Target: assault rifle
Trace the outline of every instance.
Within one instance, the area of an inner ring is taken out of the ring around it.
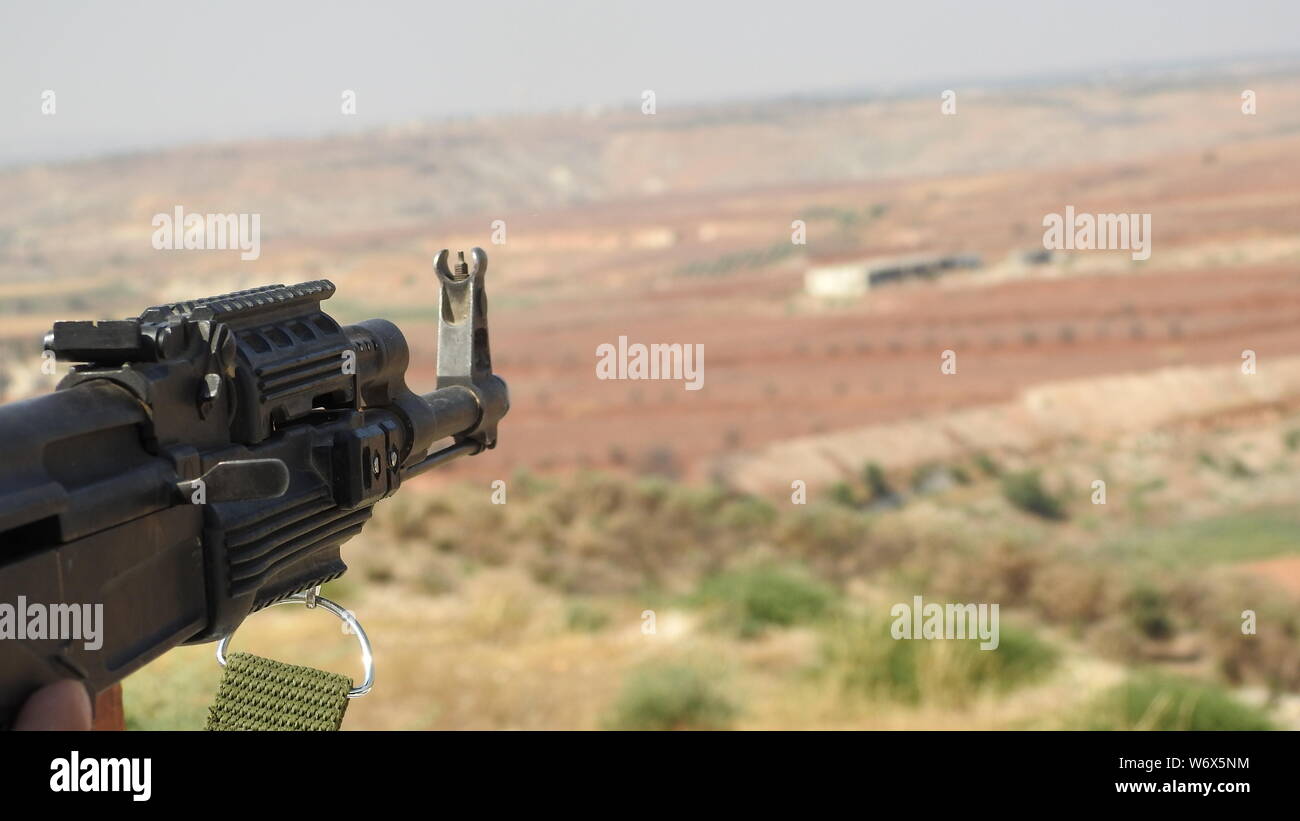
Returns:
[[[376,502],[395,493],[403,481],[456,458],[493,448],[509,403],[506,384],[491,371],[484,283],[487,257],[478,247],[449,269],[446,249],[433,263],[441,291],[436,389],[421,396],[404,381],[410,353],[400,329],[382,318],[343,327],[321,309],[336,287],[327,280],[265,287],[155,307],[130,320],[57,322],[45,339],[45,356],[76,364],[52,394],[0,406],[0,726],[8,726],[21,703],[38,687],[61,678],[78,678],[93,696],[177,645],[216,641],[233,632],[250,613],[338,577],[346,570],[339,547],[363,529]],[[75,634],[86,606],[102,606],[102,635],[90,643]]]

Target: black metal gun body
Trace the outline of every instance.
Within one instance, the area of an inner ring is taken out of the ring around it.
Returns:
[[[437,390],[420,396],[405,385],[409,349],[399,329],[382,319],[342,327],[320,308],[335,290],[328,281],[272,286],[148,309],[135,320],[56,323],[45,344],[56,359],[77,362],[54,393],[0,407],[0,727],[35,688],[59,678],[78,678],[95,694],[178,644],[214,641],[232,632],[250,612],[337,577],[346,570],[339,547],[363,528],[376,502],[396,492],[402,480],[451,458],[495,447],[497,424],[509,409],[506,384],[491,372],[483,282],[487,258],[476,248],[473,272],[462,263],[448,272],[443,251],[435,265],[442,289]],[[95,605],[102,605],[101,634],[92,641],[68,635]],[[17,619],[5,633],[5,604]],[[450,437],[450,444],[430,455],[430,446]]]

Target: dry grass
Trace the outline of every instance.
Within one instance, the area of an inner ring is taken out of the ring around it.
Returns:
[[[1205,498],[1205,510],[1230,512],[1222,488],[1272,503],[1285,498],[1300,457],[1281,434],[1297,420],[1280,420],[1271,432],[1213,431],[1123,443],[1125,447],[1074,446],[1069,465],[1094,464],[1114,478],[1105,508],[1073,499],[1068,520],[1051,521],[1015,511],[1002,496],[997,478],[974,470],[971,484],[913,500],[897,511],[871,514],[838,506],[781,507],[723,489],[589,475],[554,481],[515,477],[507,506],[492,505],[481,488],[464,485],[429,494],[409,493],[380,509],[372,528],[344,549],[353,571],[327,592],[359,615],[375,643],[378,678],[372,694],[351,704],[346,726],[355,729],[596,729],[607,726],[726,726],[740,728],[1022,728],[1083,726],[1101,695],[1119,684],[1129,663],[1158,664],[1290,705],[1300,687],[1300,623],[1293,600],[1205,541],[1258,532],[1249,513],[1189,519],[1189,499]],[[999,603],[1005,616],[1031,628],[1060,660],[1034,676],[1015,672],[1004,686],[976,686],[989,670],[949,647],[927,648],[916,669],[917,697],[900,699],[887,688],[846,688],[825,651],[839,641],[853,659],[878,667],[877,639],[838,633],[846,613],[880,613],[918,593],[935,600]],[[125,682],[131,726],[198,729],[219,677],[210,646],[180,649]],[[331,619],[296,608],[275,608],[247,620],[234,645],[273,657],[358,674],[355,645]],[[1265,470],[1237,476],[1193,469],[1197,451],[1252,437]],[[1117,502],[1161,472],[1178,478],[1179,493],[1170,499],[1155,491],[1142,512]],[[1170,542],[1157,552],[1116,550],[1113,545],[1156,532]],[[1039,457],[1054,487],[1079,487],[1050,452]],[[1240,613],[1258,611],[1258,634],[1242,635]],[[1022,457],[1000,460],[1020,471],[1035,463]],[[645,611],[654,612],[654,632],[643,631]]]

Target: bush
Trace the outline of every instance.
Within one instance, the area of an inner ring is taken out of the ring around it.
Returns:
[[[1076,629],[1081,629],[1100,621],[1113,606],[1116,597],[1111,592],[1116,581],[1112,570],[1096,564],[1079,562],[1051,562],[1033,575],[1030,593],[1031,602],[1036,611],[1050,622],[1068,625]]]
[[[1290,595],[1270,588],[1265,580],[1243,579],[1226,583],[1197,604],[1197,612],[1191,614],[1199,623],[1209,625],[1206,634],[1213,655],[1218,661],[1219,670],[1230,684],[1263,684],[1272,695],[1300,691],[1300,616]],[[1243,634],[1242,601],[1249,601],[1257,619],[1254,634]]]
[[[674,665],[646,667],[634,672],[629,678],[604,723],[607,729],[628,730],[726,729],[738,712],[737,707],[699,669],[686,665]]]
[[[1002,484],[1003,494],[1009,502],[1022,511],[1051,520],[1060,520],[1066,518],[1062,501],[1047,491],[1043,485],[1039,471],[1036,469],[1003,475]]]
[[[995,478],[1001,474],[1001,468],[990,456],[983,452],[979,452],[973,455],[972,459],[976,466],[982,472],[988,477]]]
[[[1169,613],[1169,603],[1166,596],[1159,590],[1146,584],[1138,584],[1130,593],[1125,602],[1125,608],[1134,626],[1143,635],[1150,639],[1161,640],[1170,638],[1175,632],[1173,621]]]
[[[1300,450],[1300,429],[1291,429],[1284,436],[1284,441],[1286,448],[1290,451]]]
[[[568,629],[578,632],[596,633],[602,630],[609,624],[610,616],[608,612],[581,601],[570,603],[566,612],[566,622]]]
[[[995,650],[987,651],[979,650],[977,642],[966,642],[966,647],[975,648],[977,663],[971,665],[970,683],[977,687],[989,687],[1001,693],[1041,679],[1045,674],[1055,668],[1060,658],[1060,653],[1053,645],[1044,641],[1031,631],[1001,624],[999,645]]]
[[[1130,679],[1105,693],[1091,705],[1087,718],[1088,730],[1179,730],[1208,731],[1241,730],[1270,730],[1274,728],[1264,711],[1240,703],[1220,687],[1171,676],[1149,673]]]
[[[1255,472],[1244,462],[1240,458],[1233,457],[1228,464],[1228,472],[1231,477],[1241,479],[1253,477]]]
[[[831,485],[828,489],[828,498],[833,503],[847,508],[856,509],[860,503],[857,494],[852,486],[848,482],[838,481]]]
[[[816,619],[828,611],[834,600],[834,591],[802,572],[771,566],[760,566],[750,569],[724,572],[705,579],[693,597],[695,603],[716,609],[715,623],[743,638],[755,637],[771,626],[786,627]]]
[[[914,704],[922,700],[917,657],[922,642],[892,639],[887,622],[864,619],[847,619],[835,626],[822,645],[823,672],[838,680],[839,685],[846,691],[866,696]]]
[[[777,509],[764,499],[746,496],[739,496],[723,504],[717,511],[717,523],[726,532],[738,532],[743,533],[760,532],[770,527],[778,517]]]
[[[893,639],[888,620],[860,618],[842,621],[829,634],[823,645],[823,672],[837,678],[847,692],[911,704],[923,703],[962,704],[981,692],[1006,692],[1037,680],[1054,668],[1060,656],[1057,650],[1028,631],[1001,625],[999,647],[982,651],[979,638],[942,640]]]
[[[865,465],[863,478],[870,500],[878,500],[893,496],[894,492],[886,479],[883,469],[875,461]]]

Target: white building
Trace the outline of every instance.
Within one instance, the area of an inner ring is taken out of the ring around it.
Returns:
[[[865,295],[873,286],[911,278],[924,279],[934,278],[955,269],[980,267],[981,261],[977,255],[939,255],[931,254],[902,257],[855,258],[815,263],[805,273],[805,290],[810,296],[841,298]]]

